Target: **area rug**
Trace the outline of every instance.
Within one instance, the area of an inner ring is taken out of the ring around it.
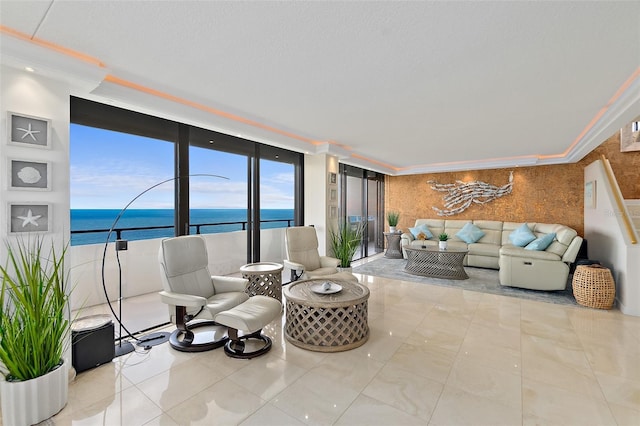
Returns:
[[[530,290],[511,287],[504,287],[499,284],[498,271],[480,268],[466,267],[465,270],[470,278],[466,280],[455,280],[424,277],[404,272],[405,259],[394,259],[380,258],[353,268],[353,273],[363,274],[392,279],[449,287],[461,288],[466,290],[493,294],[551,303],[578,306],[573,295],[570,278],[568,281],[566,289],[561,291],[546,291]]]

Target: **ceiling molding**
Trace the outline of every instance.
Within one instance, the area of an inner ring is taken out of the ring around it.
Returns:
[[[28,67],[34,69],[36,74],[56,80],[68,83],[73,92],[84,93],[91,92],[100,84],[108,73],[108,69],[96,61],[87,61],[78,56],[64,54],[41,43],[15,36],[4,29],[0,33],[0,43],[2,50],[0,61],[2,65],[24,70]]]

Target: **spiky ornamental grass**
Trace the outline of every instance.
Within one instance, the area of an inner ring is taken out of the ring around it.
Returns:
[[[2,278],[2,292],[0,296],[0,305],[2,309],[0,316],[0,359],[6,368],[2,372],[9,381],[23,381],[41,376],[55,369],[60,363],[68,344],[69,320],[67,313],[69,296],[67,292],[64,265],[65,249],[57,253],[53,244],[48,252],[43,251],[43,242],[39,237],[29,241],[19,239],[14,246],[7,243],[7,265],[0,267]]]
[[[399,221],[400,213],[398,212],[393,211],[389,211],[387,214],[387,219],[389,226],[397,226],[397,225]]]
[[[349,267],[355,253],[361,242],[364,229],[364,223],[360,222],[352,224],[341,221],[338,225],[337,230],[331,230],[330,235],[330,243],[331,249],[335,257],[340,260],[339,267]]]

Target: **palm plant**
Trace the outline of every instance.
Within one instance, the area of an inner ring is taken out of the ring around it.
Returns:
[[[38,238],[30,242],[19,239],[15,246],[7,245],[7,265],[0,267],[2,278],[2,287],[0,295],[0,360],[5,367],[2,372],[9,381],[23,381],[42,376],[56,368],[60,363],[68,344],[69,324],[70,319],[67,314],[69,296],[67,292],[64,262],[66,247],[61,252],[57,252],[53,245],[47,254],[44,250],[42,240]]]
[[[334,256],[340,261],[339,267],[350,267],[354,254],[361,243],[364,231],[364,222],[350,223],[343,221],[341,221],[338,225],[337,229],[330,231],[330,246]]]

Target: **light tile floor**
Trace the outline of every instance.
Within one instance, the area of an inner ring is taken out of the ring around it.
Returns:
[[[370,340],[362,347],[346,352],[329,354],[302,350],[286,342],[283,333],[284,318],[279,318],[264,329],[275,345],[267,355],[248,361],[228,358],[221,349],[203,353],[184,353],[173,350],[166,344],[120,357],[108,364],[79,374],[71,385],[67,406],[47,424],[63,425],[406,425],[640,425],[640,318],[622,315],[618,310],[607,311],[529,301],[450,288],[357,275],[370,290],[369,312]]]

